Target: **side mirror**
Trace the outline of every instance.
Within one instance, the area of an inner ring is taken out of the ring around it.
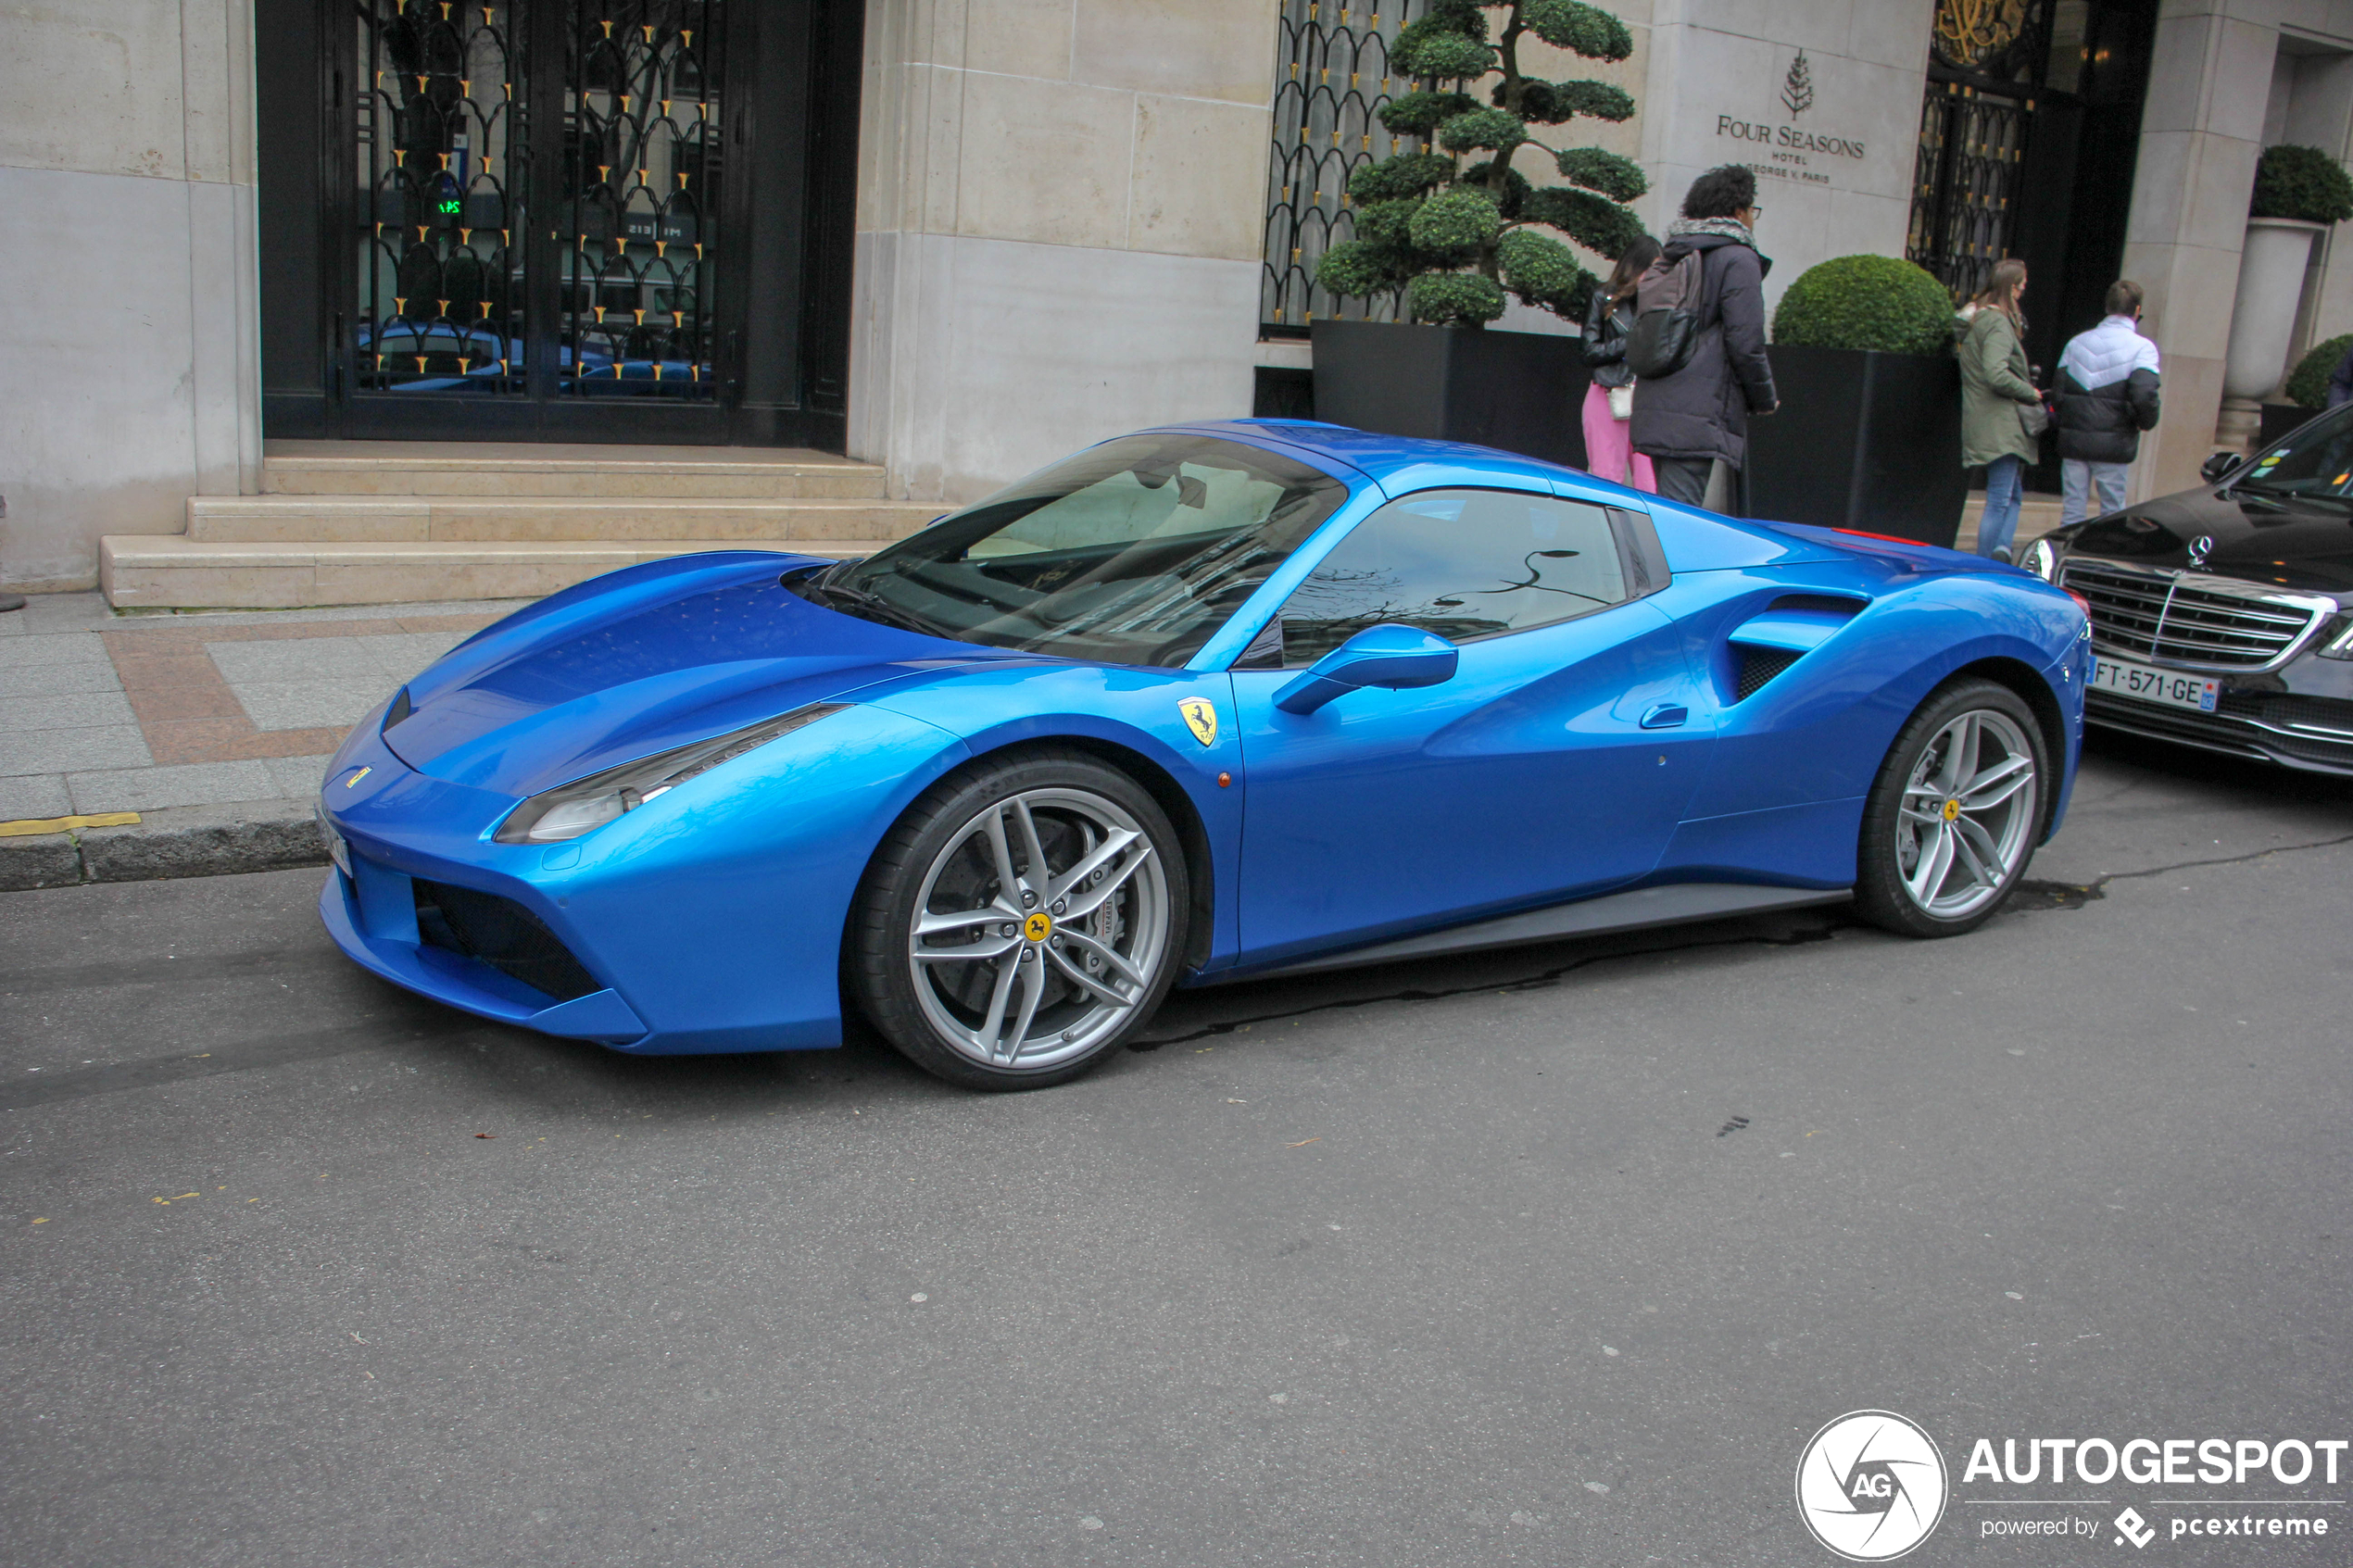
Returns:
[[[1314,664],[1277,694],[1274,705],[1281,710],[1301,715],[1310,714],[1339,696],[1363,687],[1404,689],[1438,685],[1454,677],[1460,653],[1453,645],[1430,633],[1395,623],[1384,623],[1360,632]]]
[[[2211,454],[2201,466],[2200,473],[2203,479],[2209,483],[2219,483],[2244,466],[2248,459],[2238,454],[2225,451],[2218,451]]]

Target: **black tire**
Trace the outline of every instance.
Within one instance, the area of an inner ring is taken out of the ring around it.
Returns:
[[[909,809],[874,854],[853,907],[844,957],[853,996],[880,1034],[920,1068],[960,1086],[996,1091],[1038,1088],[1066,1082],[1096,1067],[1146,1024],[1175,980],[1185,952],[1190,888],[1181,844],[1163,809],[1133,778],[1082,752],[1052,746],[985,760],[934,785]],[[1056,884],[1085,859],[1112,857],[1054,898]],[[1020,824],[1026,820],[1047,870],[1043,886],[1033,886],[1033,863]],[[958,927],[918,940],[918,914]],[[999,862],[988,822],[1003,833],[1007,860]],[[968,935],[971,947],[1005,950],[962,956]],[[1014,888],[1006,889],[1000,865],[1014,871]]]
[[[1962,678],[1941,687],[1911,716],[1891,746],[1867,799],[1859,838],[1855,903],[1869,922],[1900,935],[1926,939],[1974,931],[1999,909],[2024,874],[2047,818],[2052,778],[2045,733],[2030,707],[2007,687],[1978,678]],[[2028,758],[2028,782],[2003,796],[2017,772],[2009,759]],[[1950,834],[1944,872],[1937,868],[1935,847]]]

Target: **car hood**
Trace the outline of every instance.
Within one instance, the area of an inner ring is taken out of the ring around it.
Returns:
[[[2322,503],[2243,497],[2225,488],[2191,491],[2146,502],[2115,515],[2081,523],[2066,540],[2070,551],[2158,568],[2190,566],[2190,545],[2201,538],[2211,540],[2199,571],[2292,589],[2353,593],[2353,509]]]
[[[409,684],[410,714],[384,732],[384,743],[408,766],[444,781],[519,796],[888,681],[1026,656],[922,635],[823,608],[778,584],[780,573],[810,560],[732,553],[632,569],[555,596],[476,635]]]

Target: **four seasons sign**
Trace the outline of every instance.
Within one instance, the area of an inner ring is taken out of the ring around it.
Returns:
[[[1829,170],[1838,165],[1817,162],[1826,159],[1863,159],[1868,154],[1863,139],[1800,126],[1799,121],[1816,107],[1816,93],[1812,62],[1802,48],[1796,52],[1783,78],[1778,103],[1790,118],[1781,123],[1753,120],[1728,113],[1716,115],[1716,136],[1756,146],[1744,159],[1759,175],[1825,186],[1835,183]]]

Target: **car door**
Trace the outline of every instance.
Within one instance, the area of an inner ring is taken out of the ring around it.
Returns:
[[[1580,896],[1639,878],[1657,861],[1705,766],[1712,738],[1674,622],[1644,598],[1668,580],[1663,558],[1639,516],[1548,494],[1455,487],[1411,494],[1379,507],[1334,545],[1236,660],[1231,675],[1247,779],[1239,897],[1244,962],[1265,961]],[[1461,660],[1453,679],[1421,690],[1355,689],[1306,716],[1277,709],[1276,696],[1307,666],[1360,630],[1379,623],[1411,624],[1458,644]]]

